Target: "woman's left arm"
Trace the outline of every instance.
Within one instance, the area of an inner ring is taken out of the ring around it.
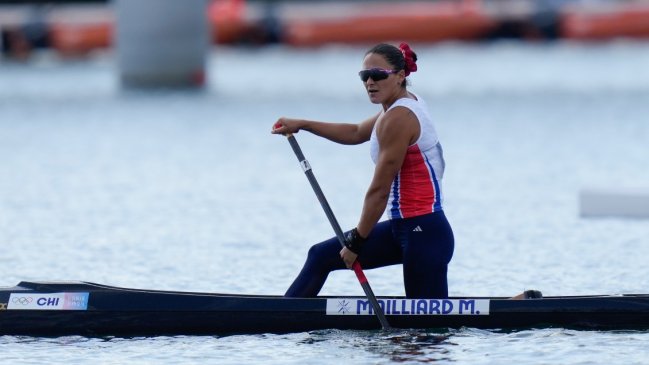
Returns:
[[[378,157],[372,180],[366,194],[361,217],[357,226],[359,234],[363,237],[367,237],[382,215],[385,210],[392,182],[402,166],[408,146],[416,140],[419,132],[419,124],[413,112],[404,107],[397,107],[386,113],[377,130],[379,149]]]
[[[360,236],[366,238],[379,220],[385,210],[392,182],[402,166],[409,145],[416,141],[419,133],[419,124],[414,114],[408,109],[404,107],[397,107],[385,114],[377,127],[377,135],[379,146],[378,158],[372,180],[366,194],[360,219],[356,228]],[[355,260],[356,255],[344,247],[340,254],[349,268]]]

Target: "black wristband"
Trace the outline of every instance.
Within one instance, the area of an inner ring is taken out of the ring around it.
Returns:
[[[345,247],[357,255],[361,253],[362,246],[366,240],[357,232],[357,227],[346,233],[345,242]]]

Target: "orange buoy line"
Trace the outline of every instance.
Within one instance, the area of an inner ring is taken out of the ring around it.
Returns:
[[[102,22],[83,24],[77,24],[61,22],[51,24],[49,33],[52,47],[56,49],[62,56],[72,56],[83,55],[96,49],[107,48],[112,44],[113,24],[110,22]]]
[[[475,41],[502,37],[524,39],[553,38],[580,40],[604,40],[622,37],[649,38],[649,2],[619,2],[596,5],[590,4],[565,5],[559,8],[542,8],[534,1],[522,2],[524,6],[517,5],[515,9],[480,0],[444,0],[433,2],[406,1],[402,2],[343,2],[261,3],[242,0],[211,0],[206,9],[211,29],[211,39],[214,44],[236,44],[241,43],[260,44],[279,42],[298,47],[311,47],[332,43],[353,44],[389,41],[433,42],[450,41]],[[77,56],[112,46],[115,23],[113,8],[105,5],[77,5],[41,8],[40,25],[47,36],[37,41],[29,38],[25,28],[34,22],[28,15],[21,16],[12,8],[12,23],[4,22],[1,26],[4,54],[28,54],[30,48],[48,46],[64,56]],[[542,26],[538,23],[541,16],[545,16]],[[23,13],[30,13],[29,8],[23,7]]]
[[[622,37],[633,38],[649,38],[649,3],[626,3],[594,7],[578,6],[570,6],[566,7],[561,10],[561,34],[563,38],[578,40],[602,40]]]
[[[483,11],[479,6],[468,6],[463,2],[442,1],[433,3],[382,3],[373,5],[352,3],[320,4],[286,11],[282,20],[284,41],[295,46],[314,46],[330,43],[365,43],[395,40],[422,42],[437,42],[447,40],[476,40],[485,37],[497,27],[497,22]],[[340,14],[332,17],[331,14]]]
[[[51,9],[47,17],[48,31],[50,43],[52,48],[56,49],[59,54],[66,57],[83,55],[95,50],[109,48],[112,44],[112,37],[114,29],[114,15],[112,9],[108,7],[99,5],[79,5],[75,6],[64,6]]]

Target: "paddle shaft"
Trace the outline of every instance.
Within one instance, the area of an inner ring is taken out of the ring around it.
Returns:
[[[295,137],[291,134],[287,134],[286,136],[297,158],[319,201],[338,239],[341,246],[345,247],[345,239],[344,234],[313,173],[310,164],[306,159]],[[391,329],[385,315],[374,294],[358,260],[353,263],[352,268],[356,275],[365,293],[371,304],[373,309],[379,320],[383,329]]]

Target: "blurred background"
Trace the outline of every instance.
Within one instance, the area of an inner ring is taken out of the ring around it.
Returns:
[[[239,45],[260,46],[273,43],[287,44],[296,47],[315,47],[333,43],[346,44],[363,44],[389,40],[406,40],[412,42],[468,41],[475,42],[498,39],[520,39],[525,41],[562,40],[589,41],[604,41],[619,38],[646,39],[649,35],[649,0],[484,0],[400,1],[302,1],[206,0],[187,2],[182,8],[201,8],[208,22],[210,43],[217,45]],[[36,50],[49,49],[62,57],[75,57],[86,56],[98,50],[115,47],[118,7],[133,11],[127,1],[75,0],[43,1],[1,0],[0,5],[0,22],[3,56],[13,60],[27,60]],[[145,12],[154,18],[165,5],[149,2]]]

